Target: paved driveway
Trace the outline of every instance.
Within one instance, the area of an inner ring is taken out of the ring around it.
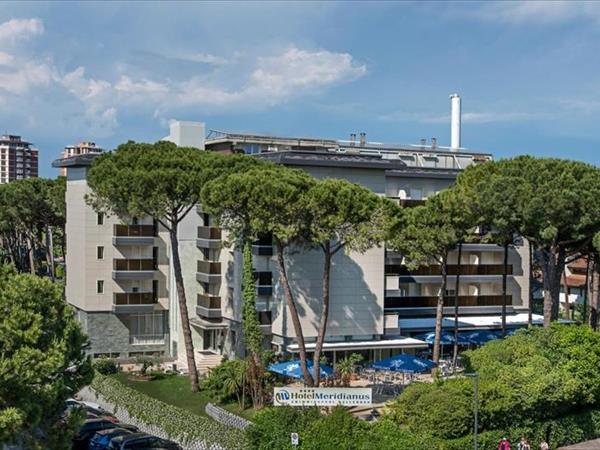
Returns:
[[[596,439],[596,440],[584,442],[566,447],[562,447],[558,450],[600,450],[600,439]]]

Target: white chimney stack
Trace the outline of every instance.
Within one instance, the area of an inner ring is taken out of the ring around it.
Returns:
[[[450,95],[451,103],[451,149],[455,151],[461,148],[461,98],[457,93]]]

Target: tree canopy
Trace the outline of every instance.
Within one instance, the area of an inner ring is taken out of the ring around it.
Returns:
[[[65,196],[66,183],[64,177],[60,177],[55,180],[39,178],[31,178],[0,185],[0,258],[12,263],[19,272],[27,272],[54,275],[53,258],[54,249],[51,240],[46,239],[50,233],[59,247],[64,245],[64,230],[66,213]]]
[[[83,351],[87,340],[76,321],[73,311],[64,301],[59,287],[46,279],[23,274],[15,274],[9,266],[0,266],[0,348],[0,443],[8,443],[18,438],[34,439],[32,430],[42,430],[44,434],[52,433],[55,424],[65,407],[64,401],[91,381],[91,366]],[[46,440],[44,447],[49,445]]]

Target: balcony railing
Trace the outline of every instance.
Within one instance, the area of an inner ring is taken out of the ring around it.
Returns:
[[[221,305],[221,299],[219,296],[215,296],[206,294],[197,294],[197,305],[209,309],[219,309],[220,311]]]
[[[215,296],[207,294],[198,294],[197,299],[196,314],[201,317],[210,319],[221,318],[221,299],[219,296]]]
[[[268,335],[272,334],[272,315],[271,311],[261,311],[257,312],[259,324],[262,333]]]
[[[441,275],[441,267],[438,265],[424,266],[412,270],[404,265],[385,265],[385,271],[386,275],[413,276],[418,276]],[[504,272],[504,265],[500,264],[464,264],[460,266],[460,275],[502,275]],[[447,265],[447,275],[457,275],[459,266],[458,265]],[[513,265],[507,265],[507,275],[513,275]]]
[[[156,297],[154,293],[151,292],[147,293],[114,293],[114,304],[119,306],[136,305],[153,305],[156,301]]]
[[[155,270],[155,261],[151,258],[149,259],[113,259],[113,270],[118,271],[151,271]]]
[[[217,262],[203,261],[197,261],[197,272],[210,275],[221,275],[221,263]]]
[[[114,236],[119,237],[152,237],[156,236],[156,227],[153,225],[132,225],[114,224]]]
[[[271,245],[259,245],[253,244],[251,249],[253,254],[255,255],[262,256],[272,256],[273,254],[273,246]]]
[[[197,230],[197,238],[201,239],[214,240],[221,240],[221,228],[213,227],[199,226]]]
[[[385,298],[384,305],[385,308],[433,308],[437,306],[438,296],[408,296],[406,297],[389,297]],[[459,295],[458,300],[459,306],[467,307],[486,306],[501,306],[503,303],[503,295],[481,295],[477,296],[467,295]],[[455,296],[446,296],[444,299],[444,307],[455,307]],[[506,305],[512,305],[512,295],[507,295]]]

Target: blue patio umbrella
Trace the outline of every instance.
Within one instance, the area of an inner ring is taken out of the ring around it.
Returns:
[[[373,363],[372,368],[383,370],[387,370],[406,373],[422,373],[436,366],[436,364],[429,360],[420,358],[406,354],[400,354],[393,357],[387,358]]]
[[[496,331],[488,330],[475,330],[477,331],[466,332],[460,333],[463,337],[471,342],[476,345],[482,345],[486,343],[491,340],[501,339],[501,333]]]
[[[293,360],[284,362],[271,364],[268,368],[269,371],[285,376],[295,378],[302,379],[303,375],[301,367],[300,360]],[[328,377],[333,374],[333,370],[331,367],[321,363],[320,368],[321,377]],[[312,375],[313,369],[313,361],[307,361],[307,366],[308,370]]]
[[[454,334],[446,331],[442,331],[440,341],[442,345],[454,345]],[[414,336],[416,338],[424,341],[431,345],[435,344],[434,343],[435,337],[435,332],[430,332],[424,333]],[[467,339],[459,334],[458,343],[460,345],[467,345],[471,344],[471,341]]]

